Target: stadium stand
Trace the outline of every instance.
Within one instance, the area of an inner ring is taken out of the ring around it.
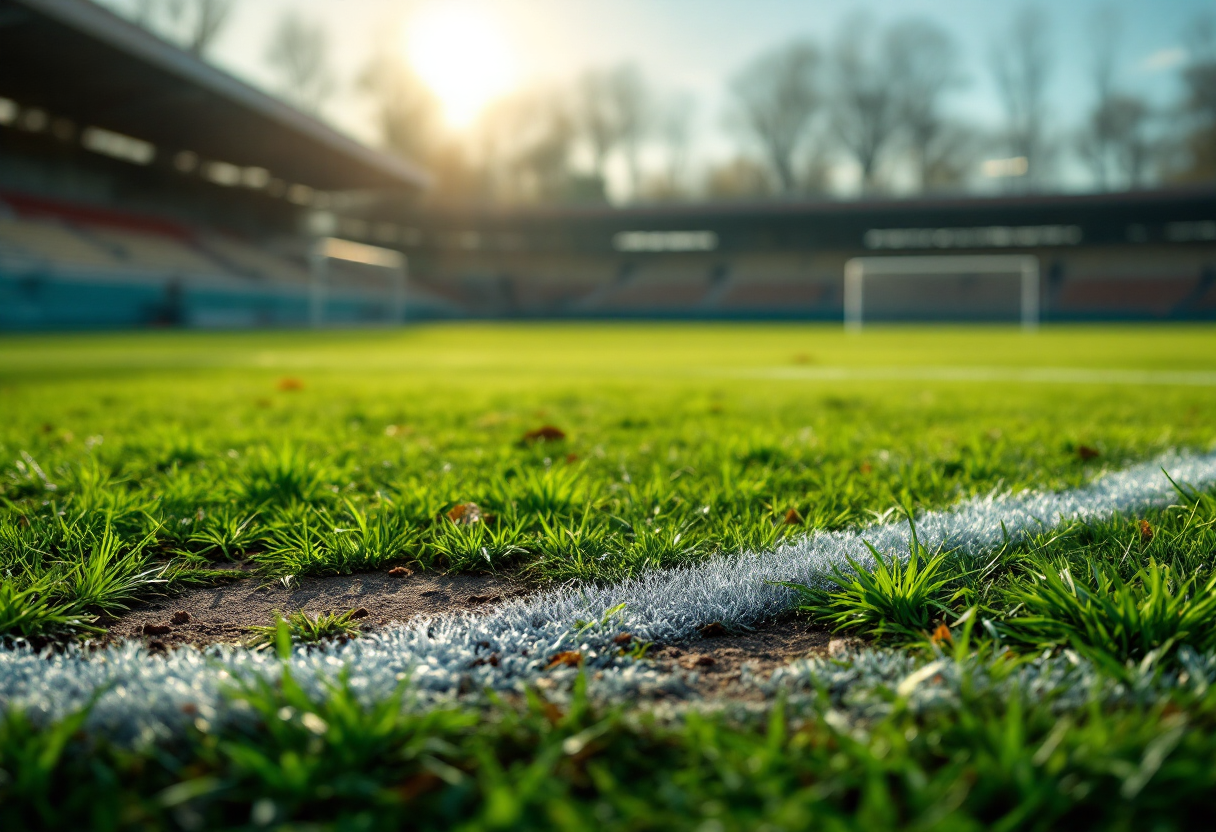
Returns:
[[[429,177],[411,164],[364,146],[92,4],[78,0],[0,0],[0,273],[0,329],[129,326],[301,326],[313,321],[313,243],[328,236],[397,249],[409,258],[406,317],[842,319],[844,263],[854,257],[1030,254],[1040,265],[1041,314],[1044,320],[1216,320],[1216,191],[1211,188],[1087,195],[701,204],[626,207],[437,207],[415,199]],[[1018,313],[1016,280],[963,275],[877,279],[867,285],[870,320],[1013,320]],[[347,324],[386,322],[393,307],[387,275],[367,265],[329,263],[322,319]]]
[[[314,319],[308,258],[313,235],[302,232],[309,220],[324,214],[333,192],[415,193],[427,184],[428,175],[406,162],[370,149],[123,20],[97,4],[75,0],[0,0],[0,149],[0,329],[161,325],[210,326],[304,325]],[[350,324],[386,321],[393,306],[389,281],[356,268],[331,268],[321,309],[323,321]],[[454,314],[452,306],[421,292],[417,314]]]
[[[690,204],[620,208],[533,208],[432,211],[408,216],[403,221],[420,230],[419,240],[408,248],[415,274],[469,312],[480,316],[639,317],[841,320],[843,312],[843,274],[846,261],[859,256],[1033,255],[1041,268],[1041,315],[1043,320],[1208,320],[1216,318],[1216,221],[1216,190],[1204,188],[1111,194],[747,204]],[[1019,283],[1016,277],[965,275],[885,278],[868,283],[867,303],[870,320],[1013,321],[1020,315]],[[491,241],[472,251],[459,245],[458,240]],[[510,276],[510,293],[492,280],[490,276]],[[713,247],[711,252],[677,250],[684,244]],[[511,239],[511,246],[493,250],[495,239]]]

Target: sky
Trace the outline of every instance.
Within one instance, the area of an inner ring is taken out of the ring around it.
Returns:
[[[727,84],[739,69],[768,48],[806,36],[827,46],[848,16],[864,11],[877,25],[920,15],[952,31],[961,49],[967,82],[954,96],[950,107],[973,125],[996,127],[1001,112],[989,69],[992,46],[1021,4],[994,0],[598,0],[236,0],[232,19],[209,55],[213,61],[256,85],[273,89],[274,76],[266,60],[266,45],[277,21],[288,8],[325,25],[340,91],[327,105],[323,115],[341,129],[373,144],[377,140],[370,102],[356,91],[354,81],[373,54],[388,50],[425,63],[429,48],[432,71],[451,79],[453,65],[472,76],[447,93],[465,100],[457,122],[468,121],[480,95],[534,85],[560,85],[587,69],[631,62],[640,67],[655,91],[692,94],[696,102],[693,159],[703,164],[737,153],[738,141],[726,123]],[[1091,46],[1087,31],[1099,7],[1114,8],[1121,22],[1119,83],[1163,107],[1178,98],[1178,67],[1183,60],[1186,28],[1201,14],[1216,14],[1216,0],[1057,0],[1040,5],[1052,21],[1056,61],[1052,91],[1053,124],[1061,131],[1076,125],[1090,91]],[[477,29],[475,59],[466,61],[449,47],[453,18]]]

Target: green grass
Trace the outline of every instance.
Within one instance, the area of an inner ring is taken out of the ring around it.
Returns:
[[[284,615],[276,613],[273,625],[250,627],[253,637],[247,645],[256,649],[273,649],[289,652],[292,644],[314,645],[335,639],[357,637],[361,630],[356,619],[367,615],[367,611],[351,609],[344,612],[325,611],[311,615],[305,611],[300,610]]]
[[[0,567],[19,593],[37,585],[48,609],[7,632],[27,633],[63,625],[57,616],[93,617],[118,611],[134,597],[214,577],[213,562],[248,558],[267,576],[342,574],[408,563],[425,569],[509,571],[536,583],[576,580],[608,581],[725,552],[768,547],[807,530],[856,526],[898,505],[937,508],[994,488],[1061,487],[1169,447],[1208,447],[1216,394],[1211,388],[782,379],[762,377],[773,368],[970,365],[1203,370],[1216,366],[1207,329],[1061,329],[1028,336],[1006,330],[875,330],[855,339],[830,328],[795,326],[476,326],[429,327],[402,333],[205,335],[185,333],[0,339],[0,460]],[[449,509],[475,502],[485,518],[468,526],[446,519]],[[523,441],[526,433],[550,424],[566,433],[559,441]],[[1081,445],[1101,451],[1097,459],[1082,458]]]
[[[0,338],[0,636],[100,633],[109,617],[145,597],[223,578],[222,562],[249,559],[265,578],[383,570],[399,563],[438,570],[510,572],[536,584],[570,580],[607,581],[806,534],[934,508],[996,488],[1063,488],[1171,447],[1209,449],[1216,438],[1216,388],[799,379],[804,369],[957,366],[1214,371],[1211,329],[1073,328],[1040,331],[879,329],[848,338],[833,328],[797,326],[461,325],[398,332],[95,335]],[[1207,821],[1216,759],[1216,691],[1178,690],[1154,703],[1073,709],[979,694],[964,685],[959,708],[917,713],[892,691],[886,717],[846,719],[828,703],[770,704],[753,718],[691,715],[667,722],[641,708],[548,703],[539,693],[477,707],[408,708],[409,690],[356,693],[341,682],[315,703],[288,677],[278,684],[247,682],[228,691],[246,717],[218,730],[201,715],[185,738],[125,749],[81,732],[86,712],[47,726],[15,710],[0,719],[0,825],[5,828],[590,829],[1187,828]],[[844,571],[809,604],[825,624],[930,656],[944,647],[925,638],[940,620],[954,627],[955,654],[1007,652],[1010,667],[1038,652],[1081,651],[1114,680],[1138,666],[1172,673],[1178,649],[1216,646],[1216,498],[1189,493],[1168,508],[1092,524],[1073,523],[976,560],[920,549],[871,570]],[[281,656],[297,644],[351,633],[351,612],[319,618],[292,616],[262,634]],[[558,426],[565,439],[527,442],[526,433]]]
[[[0,821],[5,828],[202,829],[466,829],[605,830],[904,829],[1187,829],[1207,824],[1216,776],[1216,693],[1175,695],[1152,706],[1082,710],[1063,717],[1050,706],[1025,704],[1016,698],[1005,704],[966,693],[957,711],[917,714],[896,704],[887,716],[866,722],[849,719],[829,708],[775,705],[767,716],[737,721],[692,713],[672,723],[620,708],[592,707],[577,691],[570,705],[558,705],[533,692],[527,702],[475,708],[440,707],[421,713],[403,707],[403,691],[369,703],[341,682],[318,704],[287,677],[280,684],[250,683],[229,693],[250,717],[219,730],[200,717],[186,737],[135,753],[80,734],[84,713],[39,730],[20,712],[0,720]]]

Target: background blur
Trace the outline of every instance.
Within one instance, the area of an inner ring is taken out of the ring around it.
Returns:
[[[0,0],[0,327],[165,325],[236,326],[461,317],[777,317],[838,320],[846,309],[845,263],[859,256],[963,255],[989,259],[892,268],[866,282],[867,319],[1015,320],[1027,317],[1028,279],[1006,255],[1034,258],[1034,318],[1039,319],[1208,319],[1216,315],[1216,9],[1201,0],[1094,2],[1030,5],[962,0],[875,2],[568,0]]]
[[[1216,111],[1216,10],[1205,0],[1079,2],[1032,5],[961,0],[795,2],[791,0],[621,0],[439,0],[403,2],[380,0],[106,0],[109,7],[370,144],[426,164],[439,179],[429,198],[438,201],[642,202],[808,195],[842,197],[930,192],[1097,191],[1210,180],[1216,176],[1212,129]]]

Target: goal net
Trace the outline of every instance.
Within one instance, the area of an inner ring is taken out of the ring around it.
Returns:
[[[331,308],[331,296],[337,288],[346,290],[345,294],[368,294],[378,298],[374,306],[381,319],[388,323],[400,323],[404,321],[408,270],[408,262],[404,254],[398,251],[337,238],[322,238],[314,241],[309,254],[310,277],[309,300],[309,316],[312,327],[322,327],[328,318],[335,317],[337,322],[350,323]],[[340,272],[334,268],[343,264],[347,267]]]
[[[1037,257],[1030,255],[958,255],[951,256],[863,257],[846,262],[844,280],[844,322],[847,329],[859,330],[865,321],[960,320],[1018,320],[1025,329],[1037,328],[1039,320],[1039,265]]]

